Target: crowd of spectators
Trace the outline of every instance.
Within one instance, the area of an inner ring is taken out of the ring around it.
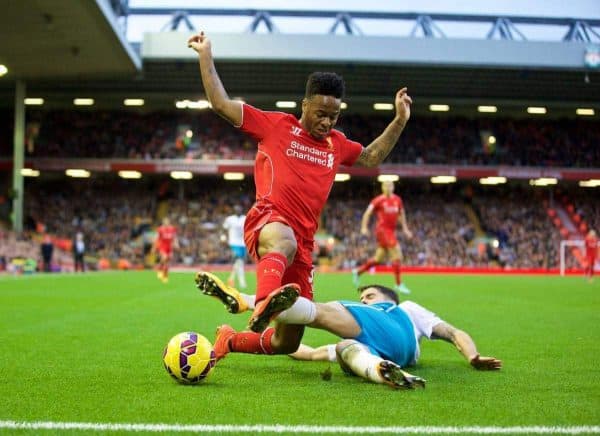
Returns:
[[[471,256],[467,249],[472,236],[472,229],[464,210],[464,205],[459,195],[449,199],[445,193],[428,191],[413,187],[404,190],[400,184],[396,190],[403,199],[409,226],[413,233],[413,239],[407,240],[402,233],[398,231],[405,264],[423,266],[480,266],[484,261]],[[373,197],[380,194],[379,183],[375,186],[368,188],[357,186],[347,189],[345,194],[337,195],[334,191],[332,200],[323,215],[323,231],[330,233],[339,241],[334,250],[334,265],[346,268],[355,266],[374,254],[376,247],[372,230],[369,237],[360,234],[360,226],[362,215]],[[369,225],[373,228],[375,221],[374,217]]]
[[[211,189],[194,190],[190,198],[168,200],[168,213],[177,227],[180,246],[179,252],[175,253],[176,261],[186,265],[193,265],[211,263],[227,263],[231,261],[231,254],[225,238],[225,231],[222,227],[225,218],[233,213],[233,205],[240,204],[245,211],[251,206],[251,198],[247,193],[247,189],[241,190],[239,184],[234,191],[234,196],[227,188],[215,186]]]
[[[595,188],[581,190],[563,194],[567,204],[574,204],[576,212],[583,220],[589,229],[595,229],[600,234],[600,203],[598,200],[598,194]]]
[[[560,234],[553,225],[546,212],[547,200],[538,192],[528,189],[499,189],[495,195],[478,195],[473,198],[472,204],[481,220],[482,229],[489,235],[495,238],[493,249],[489,255],[502,266],[508,268],[514,267],[529,268],[549,268],[558,266],[559,247],[561,238]]]
[[[152,112],[120,111],[100,111],[32,110],[27,113],[26,143],[29,155],[37,157],[74,157],[152,159],[167,158],[214,159],[253,159],[255,152],[254,142],[209,111],[192,112],[174,111]],[[457,117],[431,117],[414,115],[400,140],[400,145],[394,149],[387,162],[421,164],[462,164],[527,166],[600,167],[600,124],[595,119],[513,119],[494,117],[484,117],[472,119]],[[383,130],[389,121],[389,116],[343,115],[337,126],[350,138],[367,145]],[[7,125],[6,135],[0,137],[0,155],[10,155],[11,125]]]
[[[409,225],[414,235],[409,241],[398,231],[405,264],[423,266],[526,268],[557,268],[559,263],[560,234],[547,216],[544,196],[526,187],[496,188],[486,191],[468,189],[469,195],[459,188],[441,188],[433,189],[413,184],[403,189],[399,184],[397,191],[403,198]],[[369,193],[353,190],[352,195],[345,199],[334,199],[330,208],[326,209],[324,216],[327,231],[340,240],[340,244],[335,253],[340,256],[339,265],[351,267],[373,255],[376,248],[374,237],[360,236],[360,220],[369,200],[379,193],[376,188]],[[474,218],[469,218],[468,209],[472,209]]]
[[[33,236],[32,232],[28,231],[18,235],[14,232],[0,228],[0,271],[19,272],[34,272],[35,270],[44,268],[41,250],[41,235]],[[70,263],[70,254],[64,251],[57,250],[53,258],[53,264],[57,266]],[[48,265],[48,270],[51,271],[51,265]]]
[[[44,232],[62,239],[72,239],[77,232],[83,232],[86,243],[86,252],[97,259],[124,260],[130,265],[147,266],[160,215],[168,215],[177,227],[180,247],[174,254],[174,262],[189,265],[204,263],[220,263],[229,262],[229,249],[222,239],[223,232],[221,226],[225,217],[231,213],[234,204],[240,204],[247,209],[251,203],[247,188],[242,182],[233,187],[219,185],[219,179],[206,178],[198,185],[188,184],[185,193],[179,190],[183,185],[167,180],[145,181],[138,184],[112,178],[98,178],[94,180],[82,180],[71,183],[62,181],[33,181],[27,186],[25,206],[25,232],[29,234]]]
[[[84,232],[88,254],[98,258],[125,259],[132,265],[149,266],[148,257],[159,217],[167,214],[178,229],[180,249],[175,252],[174,262],[188,266],[231,262],[231,257],[221,224],[237,203],[248,209],[253,199],[252,181],[223,183],[220,179],[206,177],[195,182],[178,182],[161,179],[133,183],[107,177],[74,182],[54,181],[37,181],[28,183],[25,205],[26,229],[30,232],[43,231],[61,238],[72,238],[76,232]],[[546,213],[548,191],[534,191],[529,185],[470,190],[465,194],[465,186],[434,186],[427,183],[403,182],[397,185],[396,192],[403,197],[409,226],[415,236],[409,241],[398,231],[406,265],[429,266],[515,268],[558,268],[560,234]],[[372,256],[376,248],[374,235],[367,237],[360,235],[360,222],[363,213],[372,198],[380,193],[380,184],[354,181],[347,184],[336,184],[322,216],[315,256],[315,262],[325,262],[333,268],[350,268]],[[599,216],[591,194],[581,200],[581,207],[587,216]]]
[[[99,158],[156,159],[190,158],[195,159],[254,159],[255,147],[249,139],[222,119],[209,112],[192,113],[174,112],[83,111],[66,111],[34,111],[28,115],[25,142],[26,156],[38,157]],[[12,149],[9,140],[0,140],[0,155],[9,155]]]
[[[143,239],[144,231],[152,226],[157,203],[156,186],[128,184],[123,181],[113,180],[109,182],[98,179],[93,181],[87,180],[76,183],[44,182],[34,183],[27,188],[24,214],[25,218],[24,229],[30,232],[42,231],[70,241],[78,231],[85,235],[86,251],[100,257],[111,259],[124,258],[136,263],[142,262],[144,255],[144,249],[149,243]]]
[[[600,125],[597,121],[580,119],[542,120],[531,119],[483,118],[471,119],[456,117],[424,117],[414,116],[400,139],[400,146],[395,148],[388,161],[399,163],[411,163],[475,165],[551,166],[600,167]],[[351,116],[341,122],[342,130],[350,137],[366,144],[385,128],[389,118],[375,117]]]

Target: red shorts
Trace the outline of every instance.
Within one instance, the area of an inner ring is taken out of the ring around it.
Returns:
[[[379,247],[386,249],[390,249],[396,247],[398,243],[395,230],[392,230],[384,228],[377,228],[376,231],[376,236]]]
[[[300,287],[302,296],[312,301],[313,299],[313,280],[314,270],[312,262],[312,253],[314,245],[314,241],[305,239],[299,236],[297,232],[294,230],[297,246],[296,254],[292,263],[288,265],[282,278],[282,283],[297,283]],[[248,252],[257,263],[259,259],[258,252],[258,246],[259,236],[262,229],[266,224],[274,222],[279,222],[291,227],[286,219],[276,210],[255,205],[250,210],[246,216],[244,230],[244,239]]]
[[[158,252],[161,258],[163,258],[170,259],[172,255],[172,247],[170,246],[159,246],[158,248]]]

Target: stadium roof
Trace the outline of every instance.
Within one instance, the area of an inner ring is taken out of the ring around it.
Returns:
[[[572,114],[577,106],[597,107],[600,97],[600,70],[584,67],[583,56],[588,44],[580,41],[556,42],[489,40],[470,41],[466,40],[410,37],[401,38],[348,35],[303,35],[239,33],[214,35],[217,67],[229,93],[265,108],[273,107],[276,99],[301,99],[307,74],[316,70],[334,70],[346,78],[349,107],[357,111],[371,110],[373,101],[390,101],[398,85],[407,85],[415,100],[415,111],[425,110],[430,103],[452,104],[452,110],[474,111],[477,104],[495,104],[503,108],[502,113],[523,113],[524,105],[548,105],[550,114]],[[190,32],[161,32],[147,35],[141,48],[144,61],[143,70],[137,72],[140,57],[123,38],[117,23],[118,19],[105,1],[82,2],[74,0],[59,2],[26,0],[22,2],[12,2],[0,19],[3,41],[0,51],[0,63],[6,63],[13,73],[0,79],[0,97],[9,97],[13,92],[15,76],[26,78],[28,96],[44,98],[48,106],[69,107],[74,97],[94,97],[97,107],[120,108],[125,98],[143,98],[148,109],[172,109],[176,99],[197,99],[203,97],[196,57],[184,44]],[[12,105],[11,98],[2,98],[0,104]],[[290,43],[299,49],[290,54]]]
[[[89,1],[71,0],[52,1],[18,0],[3,4],[0,20],[0,62],[9,68],[10,77],[28,80],[33,84],[36,80],[51,79],[130,76],[141,68],[141,59],[118,30],[114,13],[106,1],[102,0]]]

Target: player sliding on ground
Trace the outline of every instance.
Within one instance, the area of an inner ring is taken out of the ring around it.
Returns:
[[[244,240],[249,253],[257,262],[256,306],[249,322],[251,332],[245,333],[242,341],[232,341],[231,347],[236,351],[264,354],[287,354],[298,349],[305,326],[279,323],[273,328],[266,329],[272,319],[281,311],[291,306],[300,294],[309,302],[313,299],[312,283],[313,279],[312,252],[319,217],[327,199],[340,165],[356,165],[374,167],[382,163],[397,142],[410,116],[411,99],[405,87],[397,91],[394,99],[396,112],[394,117],[382,133],[367,147],[346,138],[343,133],[334,129],[338,119],[345,88],[343,78],[336,73],[326,72],[312,72],[307,81],[300,119],[282,112],[268,112],[229,98],[215,68],[210,39],[203,32],[188,39],[188,45],[198,53],[201,77],[206,95],[216,113],[258,141],[258,148],[254,171],[256,190],[256,201],[246,216]],[[235,300],[228,287],[210,273],[200,272],[196,279],[198,287],[203,293],[224,299]],[[244,309],[243,302],[235,302],[227,307],[234,312]]]
[[[424,387],[425,381],[419,377],[405,372],[402,368],[416,364],[420,354],[419,343],[423,337],[431,339],[441,339],[453,344],[474,368],[482,370],[499,370],[503,362],[493,357],[485,357],[480,355],[472,338],[465,332],[454,327],[423,307],[411,301],[399,302],[396,291],[381,285],[367,285],[359,288],[361,302],[339,301],[324,303],[313,303],[301,297],[292,307],[278,315],[277,322],[303,324],[328,331],[344,339],[336,345],[326,345],[315,349],[302,344],[291,356],[300,360],[322,360],[337,361],[343,370],[374,382],[403,388]],[[218,358],[222,360],[233,348],[231,342],[237,340],[236,333],[229,325],[219,327],[220,334],[214,348]],[[253,296],[239,294],[251,309]]]

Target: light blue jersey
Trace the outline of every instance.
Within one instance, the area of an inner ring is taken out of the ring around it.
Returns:
[[[246,247],[244,246],[234,245],[230,245],[230,248],[235,259],[245,259],[246,257]]]
[[[373,354],[394,362],[403,367],[414,363],[418,354],[418,346],[413,323],[407,313],[397,305],[391,302],[384,302],[367,305],[361,303],[346,301],[339,302],[351,313],[361,328],[361,334],[353,338],[367,346]]]

